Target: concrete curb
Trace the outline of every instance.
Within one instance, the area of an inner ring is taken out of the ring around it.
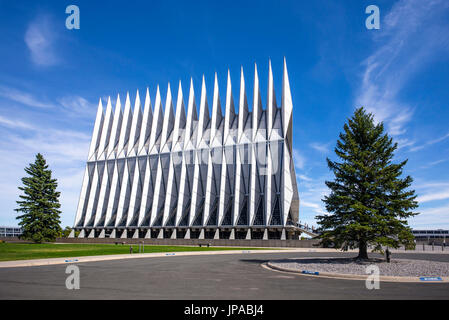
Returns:
[[[365,281],[369,275],[344,274],[334,273],[321,272],[317,272],[306,270],[302,270],[280,267],[269,262],[264,264],[267,269],[271,269],[274,271],[279,271],[289,273],[294,273],[299,275],[316,277],[329,278],[339,279],[346,280],[361,280]],[[404,282],[411,283],[409,282],[418,283],[449,283],[449,277],[441,277],[441,281],[424,281],[417,277],[386,276],[380,276],[380,281],[387,282]]]

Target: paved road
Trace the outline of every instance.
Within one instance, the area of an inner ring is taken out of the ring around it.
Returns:
[[[233,299],[408,299],[449,299],[449,284],[423,283],[381,283],[380,290],[366,290],[364,281],[354,280],[344,280],[317,278],[276,272],[262,268],[260,264],[268,260],[314,256],[351,256],[355,254],[315,253],[283,253],[269,254],[252,253],[248,254],[197,256],[172,256],[160,258],[137,259],[79,263],[81,281],[80,290],[67,290],[65,286],[65,271],[66,265],[61,265],[0,269],[0,299]],[[399,258],[425,259],[449,262],[449,255],[423,254],[395,254]]]

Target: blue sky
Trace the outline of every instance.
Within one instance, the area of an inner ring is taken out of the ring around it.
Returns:
[[[326,156],[335,159],[332,151],[344,123],[357,107],[362,105],[375,114],[377,121],[384,121],[388,131],[399,145],[396,160],[410,159],[404,173],[412,175],[420,204],[419,215],[409,221],[413,228],[449,228],[449,3],[443,0],[423,1],[419,0],[277,1],[107,1],[74,1],[0,1],[0,33],[2,40],[0,55],[0,151],[0,225],[17,225],[14,209],[23,168],[33,161],[37,152],[43,153],[60,184],[63,226],[73,224],[98,98],[124,96],[128,90],[133,100],[138,89],[142,92],[148,86],[153,99],[158,83],[164,96],[169,81],[175,89],[180,79],[186,93],[189,79],[193,78],[196,95],[200,93],[201,77],[205,74],[209,102],[212,94],[214,72],[218,73],[221,96],[224,97],[227,69],[232,73],[234,100],[238,95],[240,65],[244,68],[248,92],[252,92],[253,68],[257,62],[262,93],[267,90],[268,59],[272,60],[276,91],[279,105],[283,56],[287,61],[294,106],[294,157],[301,201],[300,220],[312,225],[316,215],[325,212],[321,199],[328,191],[323,181],[332,178],[325,161]],[[380,30],[367,30],[365,26],[365,7],[375,3],[380,9]],[[80,30],[67,30],[65,7],[75,3],[80,9]]]

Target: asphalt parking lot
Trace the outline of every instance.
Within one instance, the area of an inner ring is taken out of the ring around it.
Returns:
[[[185,299],[314,299],[449,299],[449,283],[400,283],[382,282],[379,290],[367,290],[364,281],[321,278],[277,272],[265,269],[260,265],[268,260],[304,257],[354,256],[349,253],[252,253],[224,255],[190,256],[171,256],[155,258],[130,259],[81,263],[77,264],[80,271],[80,290],[67,290],[65,283],[68,276],[65,272],[67,265],[58,265],[14,268],[0,268],[0,299]],[[423,259],[449,262],[449,255],[437,254],[398,254],[394,257],[412,259]]]

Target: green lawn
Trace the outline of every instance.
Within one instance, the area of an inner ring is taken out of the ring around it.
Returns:
[[[52,258],[89,256],[119,254],[129,254],[130,248],[129,244],[122,245],[108,244],[40,244],[18,243],[0,243],[0,261],[36,259]],[[152,245],[145,245],[145,253],[160,252],[175,252],[198,251],[211,251],[234,250],[259,250],[263,248],[223,247],[209,247],[187,246],[174,246]],[[139,252],[139,245],[132,245],[134,254]]]

